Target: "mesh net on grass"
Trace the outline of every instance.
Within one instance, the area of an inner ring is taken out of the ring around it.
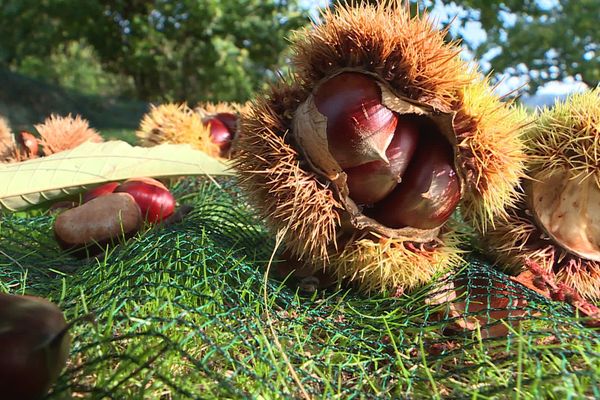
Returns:
[[[462,270],[435,285],[405,297],[362,296],[351,290],[301,295],[293,287],[263,276],[275,242],[241,199],[233,182],[222,182],[221,188],[211,183],[188,180],[178,183],[174,190],[180,201],[195,206],[182,222],[141,233],[123,246],[115,247],[103,260],[77,260],[59,250],[52,237],[52,217],[3,215],[0,224],[0,290],[44,296],[60,304],[69,320],[93,311],[96,322],[75,325],[69,364],[48,398],[176,399],[215,398],[325,398],[438,397],[459,398],[478,396],[508,397],[518,393],[534,396],[563,398],[565,394],[600,397],[600,335],[582,325],[569,306],[546,300],[474,258]],[[449,282],[469,289],[453,302],[463,308],[458,316],[445,305],[425,300],[450,292]],[[496,296],[507,299],[500,311],[481,304],[495,290]],[[484,333],[497,327],[514,331],[506,338],[492,338]],[[504,321],[491,322],[500,315]],[[473,330],[456,329],[469,325]]]

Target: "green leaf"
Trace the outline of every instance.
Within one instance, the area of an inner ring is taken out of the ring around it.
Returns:
[[[0,164],[0,209],[16,211],[53,199],[83,191],[89,186],[111,181],[116,181],[140,177],[167,177],[197,175],[232,175],[227,164],[185,144],[164,144],[150,148],[134,146],[122,141],[110,141],[102,143],[85,143],[73,149],[49,156],[12,164]]]

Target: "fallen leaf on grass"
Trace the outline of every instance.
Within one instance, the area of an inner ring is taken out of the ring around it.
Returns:
[[[149,148],[134,146],[122,141],[111,141],[102,143],[87,142],[75,148],[48,156],[11,164],[0,164],[0,209],[16,211],[50,200],[84,191],[90,186],[110,181],[116,181],[141,177],[168,177],[198,175],[216,176],[232,174],[227,164],[185,144],[165,144]]]

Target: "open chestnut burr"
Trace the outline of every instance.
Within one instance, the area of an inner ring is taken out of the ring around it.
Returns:
[[[402,2],[385,2],[379,5],[341,6],[323,13],[323,23],[300,32],[293,43],[293,78],[275,83],[243,116],[235,161],[242,186],[255,206],[273,230],[282,233],[287,254],[314,270],[323,269],[340,280],[350,280],[366,291],[402,291],[429,281],[435,274],[461,261],[457,235],[452,228],[451,215],[459,206],[465,219],[484,228],[494,215],[504,215],[504,207],[516,200],[515,187],[523,171],[522,113],[496,98],[485,80],[459,58],[457,45],[444,43],[444,33],[435,29],[424,15],[413,19]]]
[[[531,261],[536,264],[559,285],[566,285],[588,300],[598,303],[600,299],[600,216],[598,209],[600,202],[600,169],[599,165],[600,133],[600,88],[572,95],[567,99],[539,112],[527,136],[527,179],[522,180],[523,197],[516,205],[508,210],[508,219],[496,221],[493,230],[485,232],[484,243],[490,254],[494,255],[501,266],[511,273],[521,273]]]

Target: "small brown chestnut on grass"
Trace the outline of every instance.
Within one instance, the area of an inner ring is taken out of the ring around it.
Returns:
[[[144,221],[151,223],[158,223],[173,215],[175,207],[175,199],[166,187],[160,181],[150,178],[135,178],[122,183],[110,182],[99,186],[86,192],[83,197],[82,205],[68,210],[59,215],[55,222],[54,232],[61,248],[75,250],[74,255],[79,256],[91,256],[99,254],[110,244],[135,234],[141,227]]]
[[[30,296],[21,296],[5,294],[0,294],[0,397],[4,399],[19,400],[32,400],[42,398],[56,380],[66,363],[69,351],[70,343],[67,324],[61,310],[54,304],[44,299]]]
[[[64,249],[75,250],[75,255],[95,255],[100,253],[111,243],[135,234],[143,224],[143,218],[140,208],[132,196],[127,193],[112,193],[91,200],[77,207],[68,210],[57,216],[54,227],[54,234],[60,246]]]
[[[162,183],[152,178],[136,178],[124,182],[115,189],[115,193],[127,193],[132,196],[140,208],[142,215],[149,223],[156,223],[161,221],[173,214],[176,202],[174,197]]]

